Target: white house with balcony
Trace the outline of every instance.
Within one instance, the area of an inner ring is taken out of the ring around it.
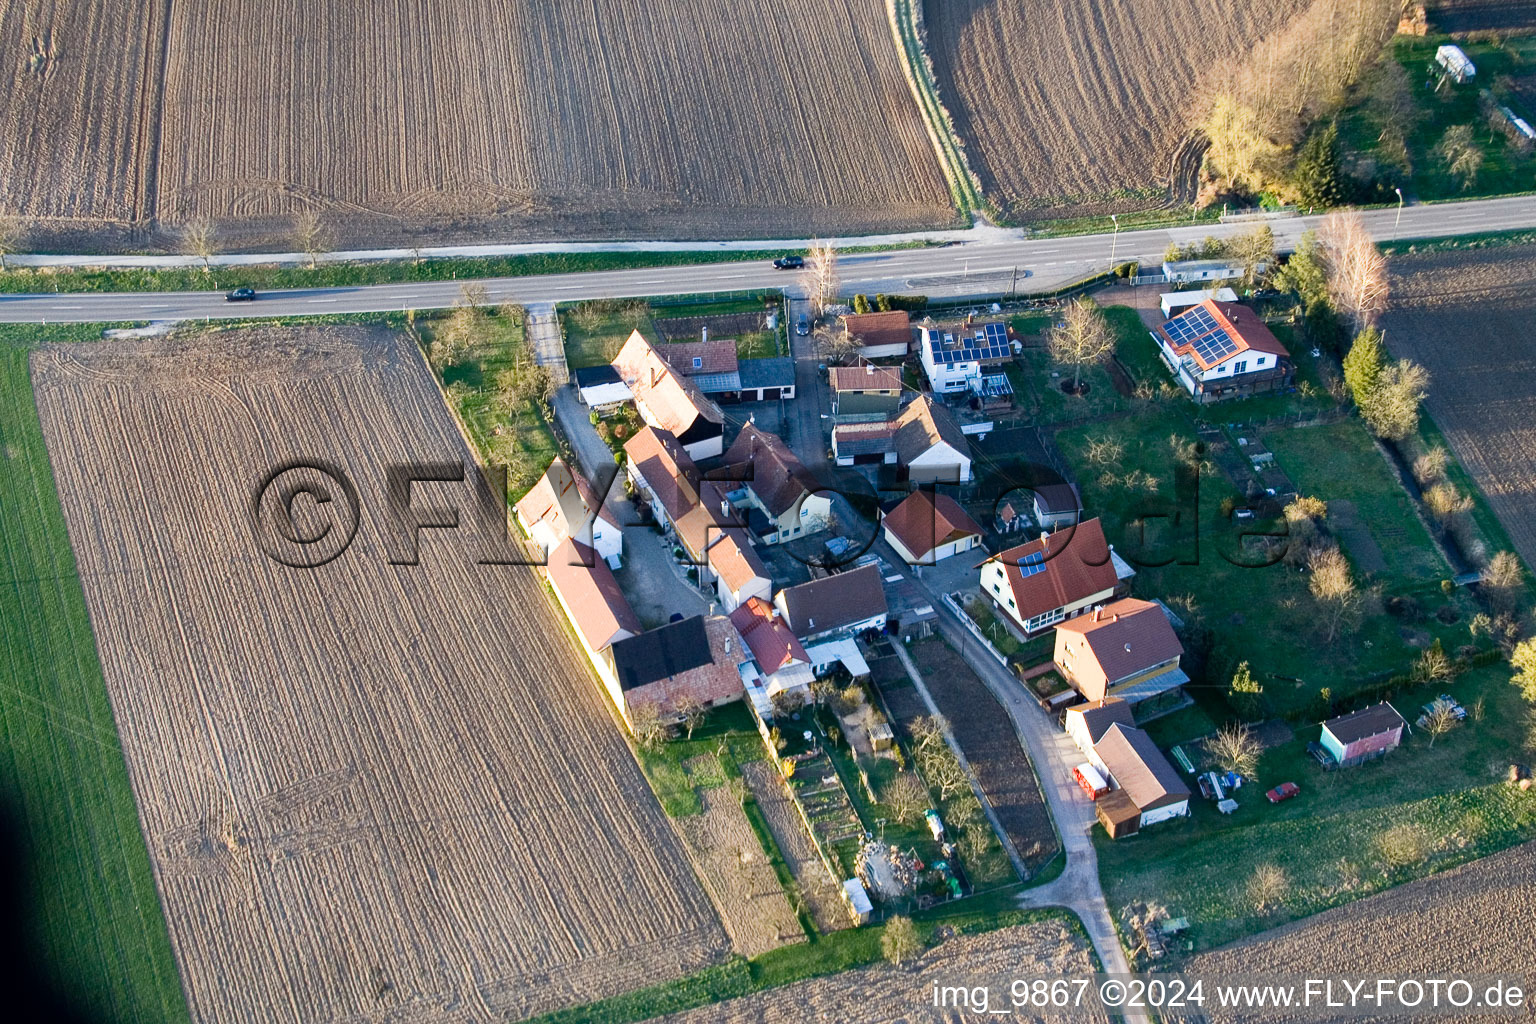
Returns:
[[[1288,352],[1254,311],[1237,304],[1207,300],[1169,320],[1153,333],[1162,360],[1198,404],[1286,389],[1293,383],[1294,368]]]
[[[955,329],[922,327],[920,352],[921,362],[932,389],[936,394],[981,393],[984,385],[983,366],[1007,361],[1013,356],[1013,350],[1004,323],[989,322]]]

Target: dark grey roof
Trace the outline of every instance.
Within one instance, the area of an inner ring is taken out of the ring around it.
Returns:
[[[1074,484],[1064,483],[1044,483],[1033,488],[1037,504],[1045,513],[1082,512],[1082,504]]]
[[[1382,703],[1326,721],[1323,726],[1342,744],[1346,745],[1404,726],[1406,722],[1390,703]]]
[[[789,622],[796,635],[801,637],[823,633],[885,613],[888,608],[880,572],[877,566],[871,564],[785,589],[781,592]]]
[[[604,384],[620,382],[621,378],[617,370],[610,364],[603,364],[598,366],[587,367],[575,370],[572,376],[579,388],[591,387]]]
[[[740,386],[744,389],[751,389],[794,386],[796,380],[794,360],[790,358],[761,358],[744,360],[739,363]]]
[[[713,658],[703,616],[694,617],[663,626],[614,643],[610,648],[621,689],[630,690],[708,664]]]

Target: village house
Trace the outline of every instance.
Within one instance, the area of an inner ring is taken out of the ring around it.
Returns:
[[[1112,598],[1123,576],[1130,574],[1107,544],[1100,521],[1096,518],[1001,552],[981,564],[979,590],[1009,625],[1029,639],[1053,626]]]
[[[1112,838],[1120,838],[1153,824],[1189,814],[1189,789],[1146,732],[1117,722],[1110,725],[1095,745],[1098,760],[1123,798],[1112,800],[1107,796],[1098,801],[1097,813]],[[1134,810],[1128,814],[1127,801]]]
[[[849,337],[861,343],[860,353],[865,359],[884,358],[905,358],[910,350],[912,342],[912,333],[909,314],[905,311],[894,311],[844,315],[841,321]]]
[[[1086,759],[1102,772],[1108,772],[1096,751],[1096,745],[1112,725],[1119,724],[1131,729],[1135,725],[1134,716],[1129,705],[1118,697],[1108,697],[1095,702],[1078,704],[1065,709],[1063,723],[1065,731]]]
[[[677,721],[689,702],[710,708],[741,699],[745,692],[740,663],[751,658],[728,617],[697,615],[616,641],[610,648],[614,681],[609,687],[610,695],[624,720],[633,728],[637,708],[650,704],[664,723]]]
[[[901,557],[910,565],[932,565],[944,559],[973,550],[980,546],[983,530],[952,497],[926,489],[918,489],[881,517],[881,527],[887,540]]]
[[[985,367],[995,367],[1012,359],[1014,353],[1006,325],[994,321],[950,329],[923,327],[920,331],[920,361],[933,392],[943,395],[969,392],[981,395],[988,387],[988,377],[1001,376],[1007,385],[1006,373],[987,373]],[[1013,389],[1008,384],[1007,390],[1010,395]]]
[[[1384,755],[1400,745],[1407,723],[1390,703],[1385,701],[1367,708],[1324,721],[1319,742],[1339,767],[1353,766]]]
[[[718,456],[723,450],[723,415],[716,404],[709,400],[690,379],[677,372],[665,359],[661,357],[639,331],[634,331],[611,364],[632,392],[635,405],[643,421],[651,427],[670,432],[694,460]]]
[[[635,492],[643,498],[659,524],[665,529],[674,529],[674,523],[698,504],[700,473],[685,449],[669,431],[648,426],[636,433],[625,445],[625,471]]]
[[[970,480],[972,461],[969,442],[962,428],[946,408],[926,395],[920,395],[892,419],[880,422],[843,424],[833,428],[833,456],[839,467],[866,464],[894,464],[900,466],[900,475],[914,484],[929,483],[965,483]]]
[[[679,373],[692,382],[703,394],[728,401],[737,397],[742,387],[735,339],[706,340],[693,342],[674,342],[662,345],[655,350]]]
[[[1152,336],[1158,342],[1160,356],[1179,382],[1198,403],[1286,389],[1291,385],[1295,372],[1289,353],[1254,311],[1240,305],[1207,300],[1164,323]]]
[[[877,367],[871,363],[848,367],[831,367],[828,372],[832,395],[832,414],[835,423],[883,422],[892,418],[899,412],[903,387],[900,367]]]
[[[695,566],[701,586],[714,588],[720,603],[727,612],[733,610],[752,596],[771,597],[773,584],[764,565],[755,552],[742,520],[734,511],[721,484],[706,481],[700,485],[699,502],[676,521],[675,530],[678,541]]]
[[[584,652],[611,695],[617,692],[617,678],[611,650],[614,644],[641,633],[643,628],[607,565],[591,548],[568,538],[550,552],[544,572],[552,591],[574,629]]]
[[[1179,688],[1190,680],[1179,664],[1184,651],[1163,609],[1158,604],[1126,597],[1057,624],[1054,661],[1063,678],[1087,700],[1094,703],[1113,696],[1131,707]]]
[[[526,495],[514,507],[514,517],[525,534],[536,543],[546,557],[566,539],[574,539],[589,547],[613,569],[621,568],[622,528],[619,513],[610,502],[598,500],[590,485],[580,473],[573,472],[563,459],[557,457]]]
[[[797,456],[777,435],[760,430],[748,422],[725,455],[722,486],[727,489],[727,498],[737,510],[745,513],[747,530],[755,539],[766,544],[776,544],[827,529],[831,513],[831,498],[811,476]]]
[[[750,695],[755,688],[760,688],[764,698],[770,700],[781,693],[808,695],[810,685],[814,678],[809,655],[792,630],[770,602],[753,596],[732,612],[729,617],[751,653],[752,666],[748,666],[746,684]]]
[[[879,568],[873,564],[866,564],[853,569],[780,590],[774,597],[774,605],[797,637],[806,644],[837,637],[849,637],[886,627],[888,608]]]
[[[581,402],[599,413],[609,412],[633,400],[633,395],[616,370],[610,363],[575,370],[572,375]]]

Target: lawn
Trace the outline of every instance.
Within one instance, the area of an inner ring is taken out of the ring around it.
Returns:
[[[1136,900],[1156,899],[1175,917],[1189,917],[1194,949],[1207,949],[1487,854],[1536,836],[1536,790],[1525,794],[1503,781],[1507,765],[1522,747],[1527,710],[1505,667],[1499,665],[1398,695],[1393,704],[1412,721],[1420,704],[1447,690],[1472,711],[1468,722],[1433,742],[1421,729],[1385,758],[1356,768],[1326,773],[1305,754],[1305,743],[1318,737],[1317,726],[1298,727],[1294,739],[1263,753],[1255,782],[1237,791],[1238,811],[1225,817],[1197,795],[1192,800],[1193,817],[1158,825],[1128,840],[1109,841],[1096,831],[1101,877],[1113,912]],[[1261,914],[1246,888],[1257,867],[1273,863],[1286,872],[1287,883],[1279,908]],[[1395,827],[1417,836],[1422,850],[1389,864],[1379,838]],[[1301,796],[1277,805],[1268,804],[1263,791],[1286,780],[1300,784]],[[1155,731],[1161,747],[1200,735],[1207,723],[1191,720],[1183,737],[1166,728]]]
[[[767,753],[749,711],[743,703],[737,702],[711,711],[690,738],[680,736],[651,749],[640,748],[639,755],[642,767],[656,795],[670,817],[684,817],[703,812],[695,787],[710,788],[726,784],[728,779],[741,777],[741,764],[766,759]],[[699,757],[706,758],[709,765],[707,775],[690,778],[683,767],[686,762]]]
[[[0,329],[0,639],[0,779],[7,818],[4,830],[16,870],[7,880],[15,899],[31,901],[11,923],[18,949],[28,951],[30,963],[12,965],[16,977],[31,976],[67,999],[81,1019],[151,1024],[189,1020],[79,582],[31,392],[27,350],[35,340],[89,340],[99,337],[100,326],[42,329],[8,325]]]
[[[1323,688],[1341,701],[1365,683],[1407,671],[1423,645],[1439,637],[1449,651],[1472,641],[1466,625],[1473,610],[1465,593],[1442,594],[1439,584],[1446,571],[1400,485],[1356,421],[1267,432],[1266,437],[1303,492],[1353,500],[1370,535],[1388,558],[1388,570],[1365,582],[1382,584],[1382,598],[1410,594],[1420,605],[1414,622],[1399,621],[1368,600],[1359,627],[1342,631],[1330,641],[1305,574],[1254,552],[1242,535],[1282,529],[1279,524],[1259,522],[1243,527],[1221,515],[1222,499],[1239,497],[1228,481],[1210,465],[1198,476],[1177,473],[1170,438],[1193,441],[1193,404],[1152,409],[1142,416],[1060,432],[1056,439],[1082,487],[1087,510],[1101,518],[1111,544],[1139,570],[1133,588],[1139,596],[1177,599],[1195,634],[1210,638],[1205,685],[1223,688],[1237,662],[1249,660],[1274,714],[1304,716],[1317,713]],[[1093,466],[1087,457],[1089,442],[1096,439],[1118,440],[1125,453],[1111,465]],[[1455,621],[1444,623],[1435,616],[1445,604],[1454,608]]]

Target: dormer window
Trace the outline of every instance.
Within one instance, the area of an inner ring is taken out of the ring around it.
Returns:
[[[702,369],[703,362],[702,357],[696,356],[692,358],[693,369],[697,370]]]

